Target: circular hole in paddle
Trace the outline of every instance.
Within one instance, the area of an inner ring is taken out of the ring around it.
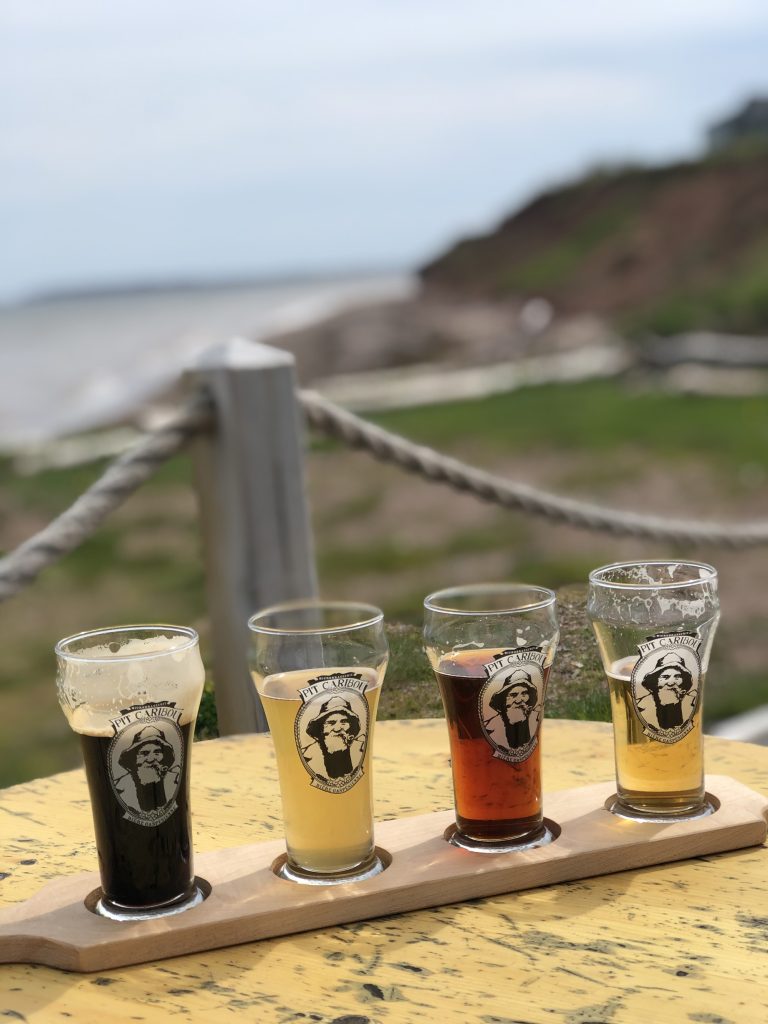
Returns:
[[[444,833],[443,838],[451,845],[475,853],[486,854],[503,854],[531,850],[548,845],[555,841],[560,837],[562,830],[559,824],[548,818],[544,818],[541,832],[535,836],[518,841],[510,840],[492,841],[482,841],[473,839],[460,833],[455,823],[449,826]]]
[[[85,897],[84,904],[88,911],[98,916],[117,921],[128,921],[132,922],[155,919],[185,912],[204,902],[212,892],[212,887],[208,881],[196,875],[194,882],[195,886],[194,893],[184,900],[163,906],[144,908],[123,908],[103,901],[101,888],[94,890]]]
[[[364,881],[374,877],[387,869],[392,862],[392,855],[386,850],[377,846],[370,860],[358,868],[348,872],[324,875],[305,871],[289,864],[287,855],[283,854],[272,863],[272,871],[279,879],[301,884],[319,886],[333,885]]]
[[[617,794],[613,794],[605,802],[604,806],[606,810],[616,817],[629,821],[660,824],[670,824],[695,820],[715,814],[721,806],[719,799],[710,793],[705,793],[703,806],[691,813],[677,813],[663,814],[651,811],[645,812],[624,806]]]

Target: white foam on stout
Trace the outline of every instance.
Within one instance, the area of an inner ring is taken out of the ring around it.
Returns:
[[[78,650],[75,657],[60,659],[58,684],[60,702],[71,727],[77,733],[94,736],[112,736],[114,731],[110,721],[119,717],[124,708],[156,701],[171,701],[183,712],[178,724],[182,725],[195,720],[204,682],[204,670],[197,645],[189,645],[189,638],[183,634],[172,637],[157,636],[132,638],[115,650],[106,643]]]
[[[254,674],[254,681],[260,694],[278,700],[300,700],[300,691],[319,677],[338,673],[362,676],[366,683],[366,691],[373,690],[381,685],[381,677],[383,673],[368,667],[355,666],[347,668],[327,668],[289,671],[268,676],[261,682]]]

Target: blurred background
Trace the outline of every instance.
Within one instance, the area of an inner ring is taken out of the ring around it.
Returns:
[[[208,344],[236,334],[280,345],[295,353],[300,381],[408,437],[514,479],[608,505],[666,516],[742,521],[765,516],[768,427],[768,9],[758,0],[646,0],[644,5],[476,2],[242,2],[105,5],[92,0],[6,0],[0,11],[0,483],[0,550],[9,552],[60,512],[102,471],[109,457],[161,422],[178,401],[180,371]],[[326,442],[311,441],[307,477],[323,594],[380,603],[393,621],[419,623],[424,593],[452,582],[512,579],[555,586],[584,581],[590,567],[620,558],[682,556],[712,561],[721,572],[723,615],[708,686],[709,723],[768,702],[768,563],[764,552],[679,547],[579,531],[483,505]],[[197,516],[189,459],[175,457],[85,544],[0,608],[0,786],[77,765],[78,750],[56,702],[53,645],[64,634],[127,621],[178,621],[208,632]]]

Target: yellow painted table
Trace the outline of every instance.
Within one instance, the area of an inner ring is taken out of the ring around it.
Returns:
[[[768,1021],[768,851],[763,847],[283,938],[92,975],[78,975],[35,966],[0,965],[0,1021],[253,1021],[262,1024],[387,1024],[397,1022],[480,1022],[484,1024],[625,1022],[723,1024]],[[0,904],[30,897],[49,878],[96,868],[90,810],[83,772],[74,771],[0,792],[0,873]],[[246,736],[195,744],[193,771],[194,843],[199,852],[278,837],[281,831],[278,785],[269,736]],[[382,819],[451,807],[447,738],[443,721],[378,723],[375,757],[377,815]],[[605,724],[547,721],[544,736],[545,790],[552,791],[613,778],[611,729]],[[768,794],[768,749],[708,738],[707,771],[731,776]]]

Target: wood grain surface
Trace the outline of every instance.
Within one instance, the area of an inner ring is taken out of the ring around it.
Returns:
[[[27,965],[0,966],[0,1019],[42,1021],[173,1020],[309,1022],[321,1024],[372,1024],[419,1019],[509,1024],[513,1022],[690,1021],[706,1024],[768,1020],[768,858],[765,846],[713,856],[331,928],[87,976]],[[28,898],[50,878],[94,869],[95,858],[86,785],[78,770],[0,793],[2,829],[0,901],[6,905]],[[199,853],[280,837],[279,795],[269,736],[248,736],[195,745],[193,780],[196,849]],[[380,723],[375,756],[377,815],[381,819],[445,809],[452,803],[444,722]],[[613,777],[610,727],[601,724],[546,722],[544,741],[545,791],[551,792]],[[768,793],[768,749],[708,739],[707,771],[730,775],[762,793]]]
[[[70,875],[47,884],[29,900],[0,910],[0,963],[27,962],[86,972],[119,967],[389,915],[507,893],[549,884],[758,845],[765,841],[768,799],[726,776],[707,776],[707,789],[721,806],[715,815],[690,821],[664,824],[618,820],[604,806],[613,793],[613,784],[605,783],[551,793],[548,808],[556,841],[528,850],[490,856],[458,849],[446,842],[445,832],[453,823],[453,812],[442,811],[379,822],[377,835],[387,869],[372,879],[321,889],[279,879],[272,869],[284,850],[281,840],[198,854],[198,872],[212,889],[206,901],[188,912],[150,921],[131,923],[105,920],[86,908],[86,897],[99,887],[97,873]]]

